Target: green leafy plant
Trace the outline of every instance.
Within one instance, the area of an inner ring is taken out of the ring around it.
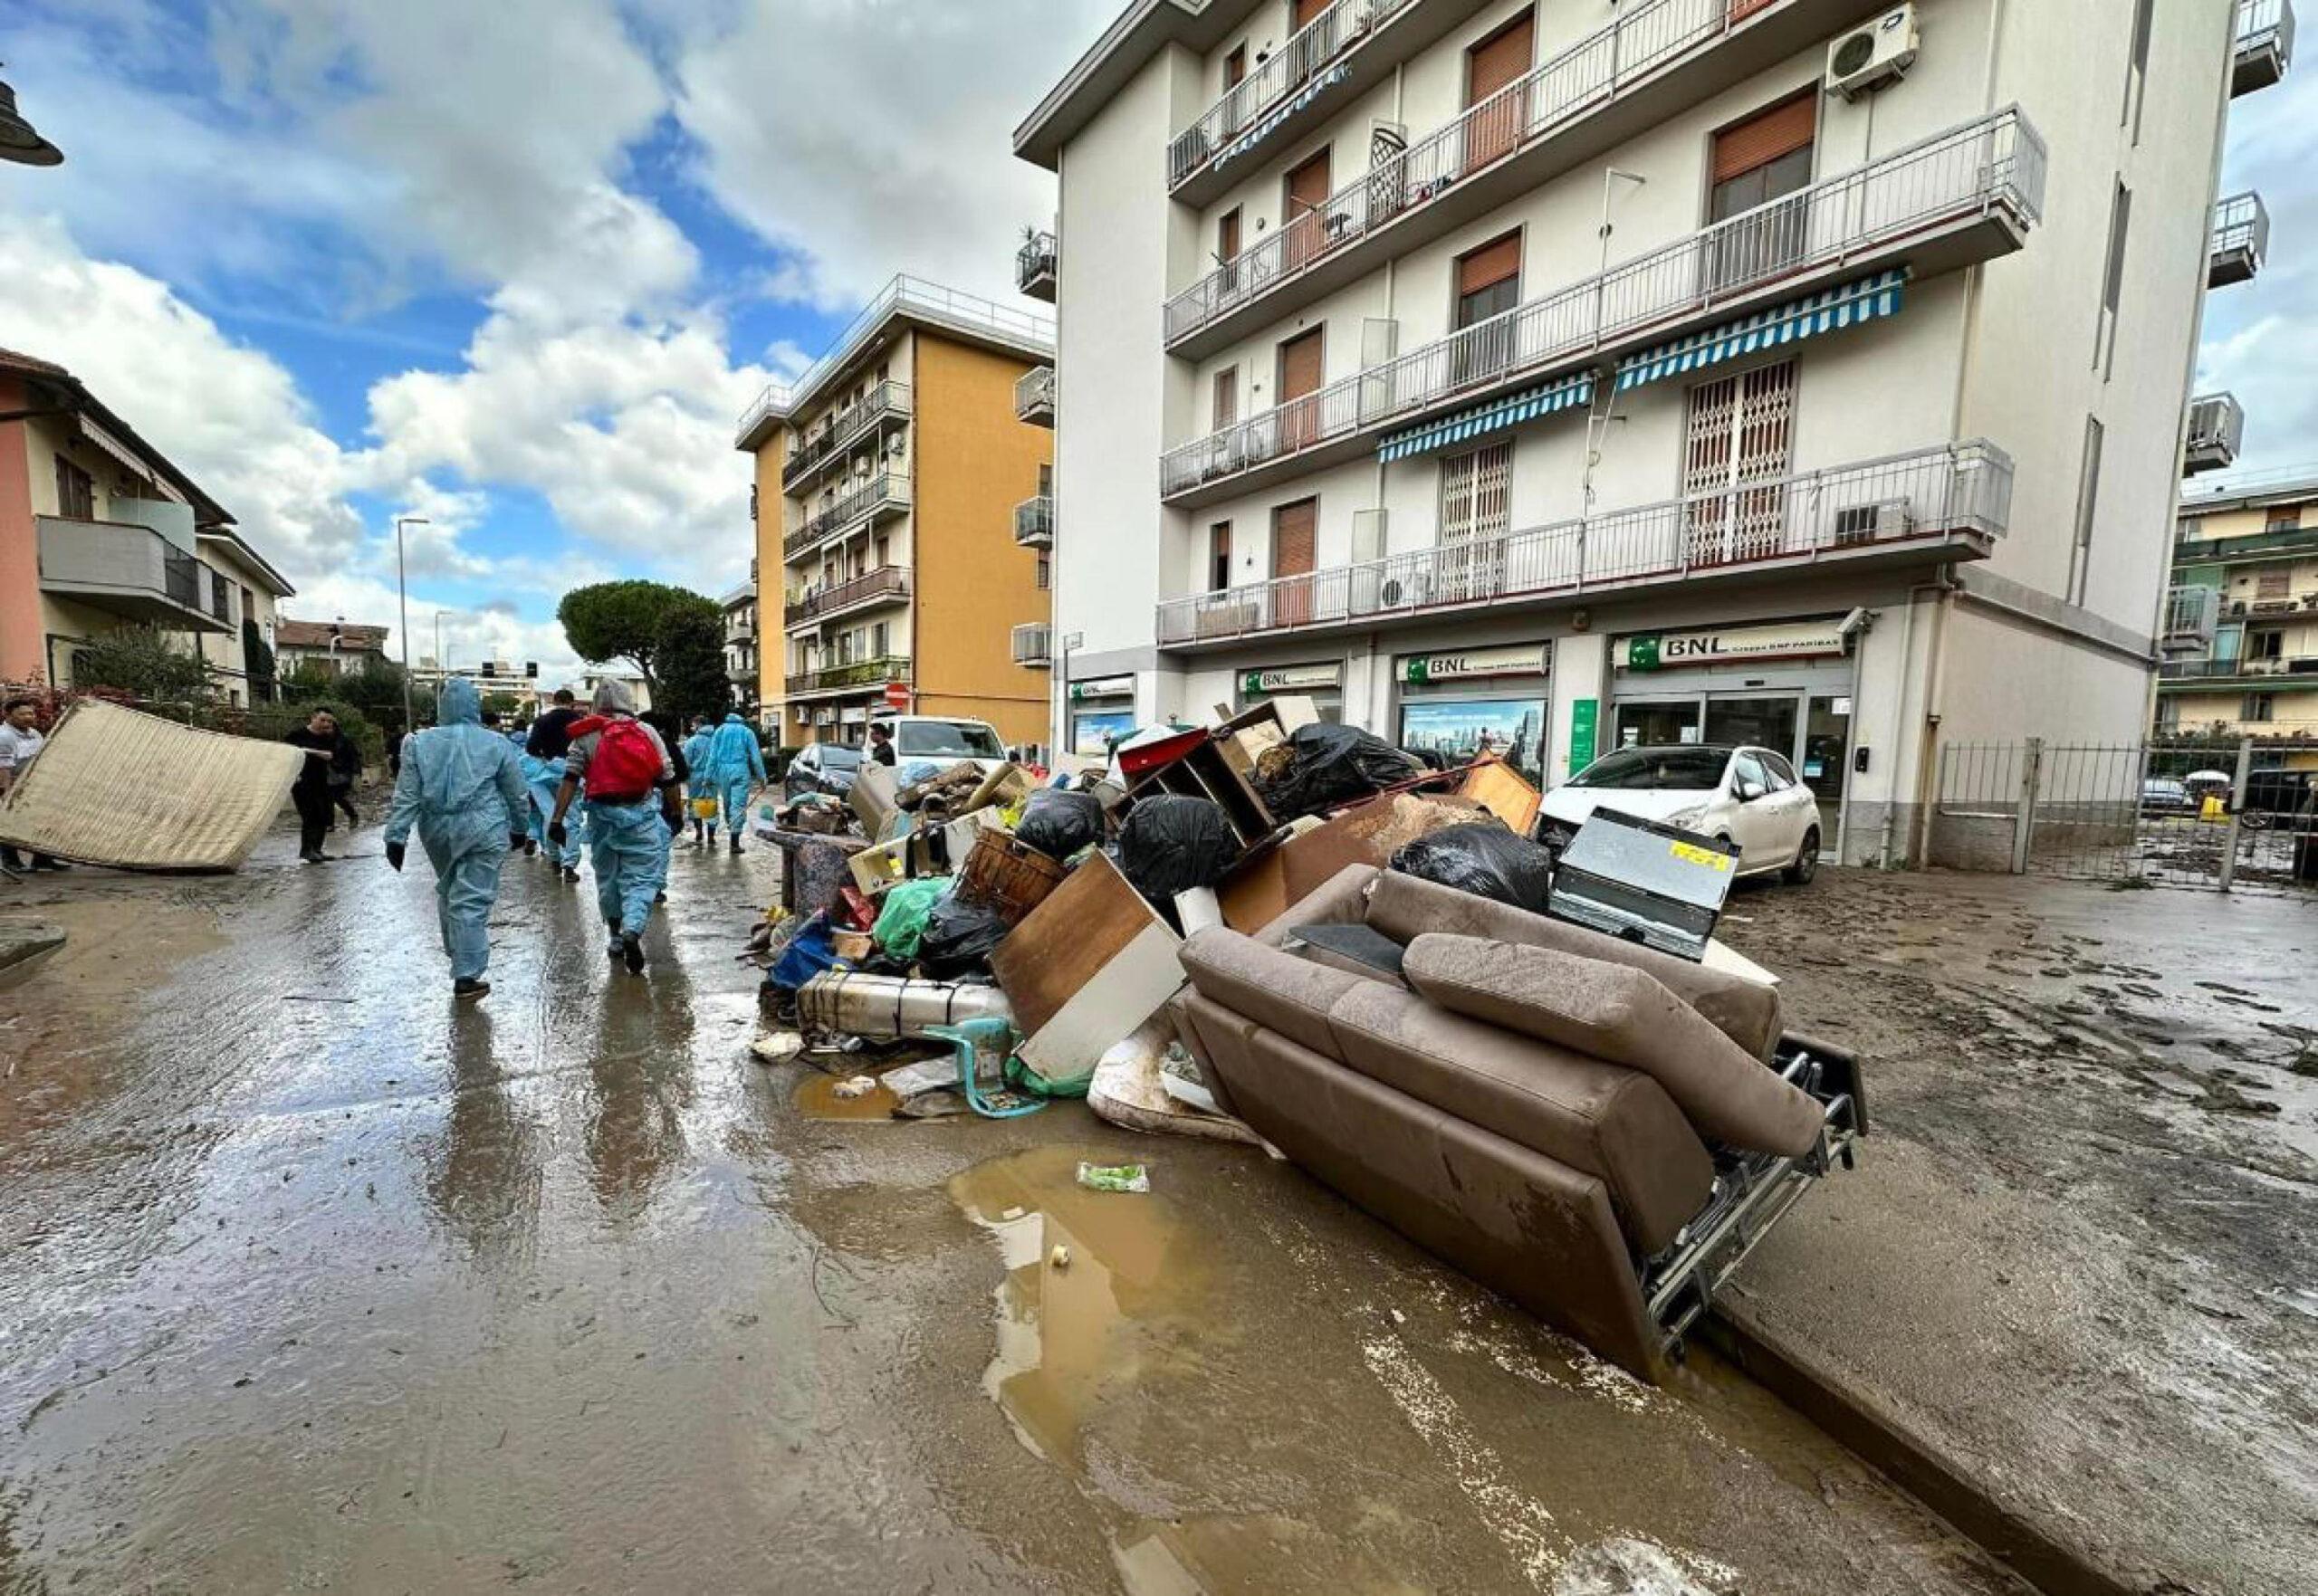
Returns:
[[[664,619],[655,642],[659,679],[653,688],[655,706],[682,723],[694,715],[706,715],[720,721],[731,706],[731,694],[723,661],[722,615],[712,606],[704,609],[687,607],[673,609]]]
[[[75,685],[108,687],[153,702],[204,702],[215,693],[216,681],[211,667],[193,653],[171,641],[171,636],[149,626],[132,626],[102,634],[81,645],[73,654],[72,676]]]

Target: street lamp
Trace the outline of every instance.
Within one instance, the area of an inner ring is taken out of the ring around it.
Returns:
[[[413,517],[398,517],[395,522],[398,555],[398,577],[400,641],[404,673],[403,693],[405,713],[404,734],[408,736],[415,729],[408,649],[407,581],[406,578],[404,529],[408,524],[431,524],[427,518]]]
[[[18,110],[14,88],[0,81],[0,160],[30,166],[53,167],[62,163],[64,156],[55,145],[41,136]]]

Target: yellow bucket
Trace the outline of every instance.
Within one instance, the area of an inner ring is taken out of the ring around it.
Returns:
[[[717,817],[719,811],[718,800],[712,797],[693,798],[690,804],[691,813],[696,819],[712,820]]]

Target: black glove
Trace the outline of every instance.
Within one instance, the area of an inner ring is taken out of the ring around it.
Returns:
[[[511,851],[521,851],[531,841],[527,829],[510,830],[509,836]]]
[[[388,842],[384,845],[385,855],[391,867],[398,872],[402,869],[406,858],[407,844],[400,842]]]
[[[547,827],[546,834],[549,843],[558,848],[566,846],[567,837],[566,828],[560,821],[552,821]]]
[[[681,812],[665,813],[664,817],[671,834],[680,834],[685,827]]]

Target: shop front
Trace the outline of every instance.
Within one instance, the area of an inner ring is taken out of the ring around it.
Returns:
[[[1135,730],[1135,676],[1127,674],[1071,682],[1068,687],[1068,748],[1073,755],[1092,759],[1106,758],[1115,742]]]
[[[1399,656],[1394,661],[1393,675],[1396,694],[1396,741],[1413,752],[1439,758],[1446,764],[1465,763],[1482,752],[1496,753],[1534,784],[1544,785],[1545,744],[1551,723],[1549,677],[1550,644],[1540,643]]]
[[[1292,696],[1309,698],[1323,722],[1342,723],[1344,664],[1338,662],[1241,670],[1236,673],[1237,707],[1243,711],[1275,697]]]
[[[1842,803],[1848,765],[1855,677],[1842,616],[1808,620],[1633,635],[1613,639],[1614,694],[1601,750],[1668,744],[1755,745],[1784,753],[1831,816]]]

